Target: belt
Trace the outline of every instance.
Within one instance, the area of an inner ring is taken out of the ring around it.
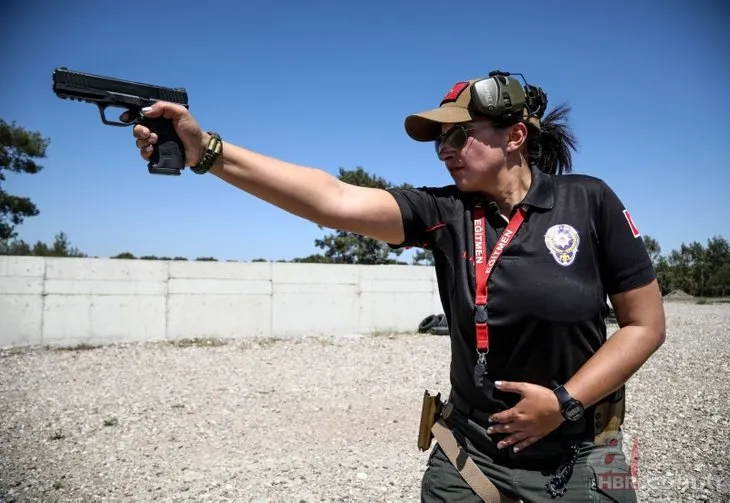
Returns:
[[[449,395],[448,402],[465,415],[469,417],[473,417],[487,423],[490,416],[494,414],[494,412],[490,413],[477,409],[470,405],[466,400],[461,397],[452,389]]]
[[[462,446],[458,442],[446,421],[454,407],[453,403],[446,402],[441,409],[441,417],[436,420],[432,427],[432,434],[452,464],[456,468],[467,483],[484,502],[491,503],[525,503],[520,499],[514,499],[501,492],[487,476],[480,469]]]

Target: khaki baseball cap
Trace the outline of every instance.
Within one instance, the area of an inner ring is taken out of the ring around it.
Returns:
[[[466,122],[477,118],[478,114],[470,109],[471,101],[471,85],[479,79],[472,79],[467,81],[457,82],[442,99],[439,107],[422,112],[410,115],[405,120],[405,128],[408,135],[416,141],[434,141],[441,133],[441,125],[445,123],[455,123]]]

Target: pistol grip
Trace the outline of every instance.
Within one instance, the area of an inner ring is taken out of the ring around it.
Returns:
[[[160,118],[145,118],[141,120],[141,124],[148,128],[158,136],[158,140],[154,145],[153,152],[148,164],[148,170],[150,174],[163,175],[180,175],[185,166],[184,146],[178,136],[170,119]]]

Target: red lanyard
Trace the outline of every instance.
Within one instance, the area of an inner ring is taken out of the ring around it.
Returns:
[[[476,340],[478,360],[474,370],[475,376],[475,385],[479,387],[482,383],[481,378],[486,372],[486,355],[489,351],[488,316],[487,312],[488,294],[487,286],[489,278],[504,250],[509,244],[525,219],[526,211],[523,207],[519,207],[517,211],[510,220],[494,247],[489,257],[485,260],[486,240],[486,234],[485,229],[486,221],[482,207],[478,206],[474,208],[474,236],[475,254],[474,258],[476,278],[475,313]]]

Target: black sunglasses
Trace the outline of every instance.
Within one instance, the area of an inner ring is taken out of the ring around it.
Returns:
[[[441,150],[445,144],[449,144],[458,150],[462,149],[465,145],[468,138],[477,128],[468,128],[460,124],[458,124],[451,127],[446,131],[437,137],[434,143],[437,156],[441,159]]]

